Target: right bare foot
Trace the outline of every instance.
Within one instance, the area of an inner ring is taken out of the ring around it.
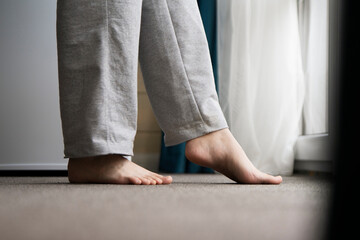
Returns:
[[[185,152],[187,159],[199,165],[212,168],[239,183],[253,183],[257,184],[261,183],[274,184],[279,184],[283,181],[281,176],[272,176],[258,170],[251,162],[240,145],[233,136],[228,128],[210,133],[191,140],[187,142]]]
[[[119,155],[104,155],[102,156],[79,158],[70,158],[68,165],[68,178],[71,183],[103,183],[126,184],[141,184],[146,185],[165,184],[169,184],[173,181],[171,176],[166,177],[150,171],[138,165]]]

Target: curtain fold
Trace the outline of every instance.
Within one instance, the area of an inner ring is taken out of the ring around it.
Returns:
[[[301,43],[303,67],[305,86],[305,95],[303,113],[303,121],[304,125],[303,134],[312,134],[328,132],[328,34],[329,30],[328,17],[328,0],[299,0],[299,23]]]
[[[164,143],[163,132],[162,134],[161,152],[160,156],[159,169],[160,172],[175,173],[213,173],[214,171],[209,168],[202,167],[187,160],[185,156],[185,143],[184,143],[169,147],[165,147]],[[204,27],[209,46],[213,69],[216,88],[218,89],[217,78],[218,78],[217,73],[217,22],[216,13],[217,15],[216,4],[216,0],[197,0]]]

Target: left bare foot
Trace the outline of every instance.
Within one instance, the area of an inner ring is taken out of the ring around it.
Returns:
[[[170,184],[172,181],[171,175],[166,177],[150,171],[128,160],[120,155],[112,154],[108,155],[80,158],[70,158],[68,165],[68,178],[71,183],[101,183],[124,184],[140,184],[145,185],[166,184]]]

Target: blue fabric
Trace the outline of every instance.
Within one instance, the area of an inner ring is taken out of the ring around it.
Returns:
[[[184,143],[169,147],[165,147],[164,143],[163,134],[162,135],[162,142],[160,159],[159,170],[160,172],[173,173],[214,173],[213,169],[202,167],[187,160],[185,156],[185,143]],[[217,38],[216,15],[216,0],[198,0],[198,4],[208,42],[211,57],[216,89],[218,92],[217,57]]]
[[[208,42],[211,58],[214,75],[216,88],[217,92],[218,90],[218,80],[217,57],[217,20],[216,16],[217,16],[216,0],[198,0],[198,4],[201,15],[203,22],[204,27]]]

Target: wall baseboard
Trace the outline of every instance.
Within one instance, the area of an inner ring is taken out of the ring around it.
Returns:
[[[8,171],[6,170],[13,171],[18,171],[37,170],[51,170],[49,171],[56,170],[60,170],[62,171],[67,170],[67,163],[60,163],[62,164],[56,163],[32,163],[34,164],[22,163],[24,164],[18,163],[20,164],[0,164],[0,171]]]
[[[329,144],[329,138],[328,134],[315,134],[313,135],[308,135],[300,136],[297,141],[295,145],[295,157],[294,170],[303,170],[325,172],[333,172],[333,162],[330,157],[328,148]]]
[[[329,173],[333,172],[333,162],[331,161],[317,161],[313,160],[309,161],[295,160],[294,166],[294,170],[303,170],[310,171],[325,172],[329,172]]]

